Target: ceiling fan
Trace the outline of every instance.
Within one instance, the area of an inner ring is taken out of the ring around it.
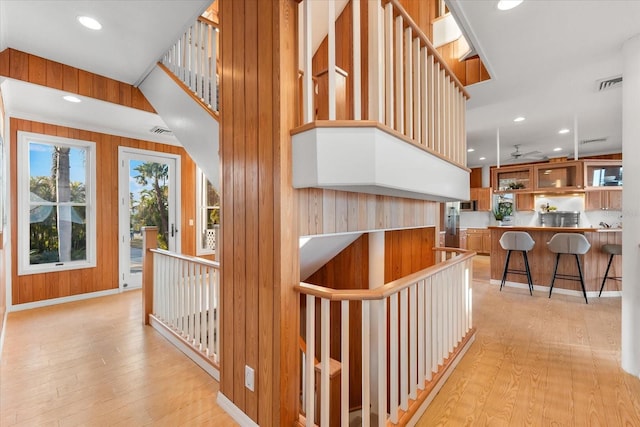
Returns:
[[[542,152],[536,150],[527,152],[520,152],[520,144],[514,144],[515,151],[511,152],[509,157],[503,161],[506,162],[513,162],[529,160],[543,160],[548,158],[542,154]]]

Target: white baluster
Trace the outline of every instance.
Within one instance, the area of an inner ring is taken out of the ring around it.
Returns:
[[[350,372],[349,355],[349,336],[350,332],[349,323],[349,300],[341,301],[341,418],[341,427],[348,427],[349,423],[349,376]]]
[[[335,23],[336,19],[335,12],[335,0],[326,1],[327,8],[328,30],[327,40],[328,40],[328,120],[336,120],[336,98],[335,94],[336,90],[336,48]]]
[[[400,356],[399,360],[400,368],[400,408],[405,411],[408,409],[408,398],[409,388],[408,384],[409,380],[409,376],[408,367],[409,361],[408,328],[408,319],[409,315],[408,304],[408,289],[403,289],[400,293]]]
[[[433,318],[434,313],[433,306],[433,294],[432,277],[430,277],[425,280],[425,339],[426,346],[425,351],[425,379],[431,382],[433,369],[433,356],[435,345],[434,339]]]
[[[389,325],[387,322],[387,300],[386,298],[376,302],[379,316],[375,319],[377,332],[377,350],[376,354],[378,362],[377,371],[377,378],[378,386],[376,402],[377,406],[374,410],[378,417],[378,427],[384,427],[387,423],[387,335],[387,329]]]
[[[406,59],[406,63],[404,67],[405,99],[404,113],[405,117],[404,134],[410,138],[414,138],[413,129],[413,96],[414,90],[412,74],[414,63],[418,59],[413,57],[412,44],[412,30],[409,25],[404,31],[404,54]]]
[[[315,350],[315,297],[311,295],[306,295],[306,367],[305,371],[306,391],[306,406],[305,410],[306,416],[306,426],[310,427],[315,425],[314,417],[315,409],[315,386],[314,382],[315,372],[314,360]]]
[[[399,390],[398,375],[399,369],[398,365],[399,353],[398,326],[398,294],[395,293],[390,296],[389,307],[390,314],[389,327],[389,334],[390,338],[389,349],[390,358],[389,363],[390,375],[390,394],[389,398],[390,402],[390,418],[391,422],[397,424],[398,420],[398,413],[399,405],[398,396]]]
[[[417,398],[418,370],[418,364],[417,360],[418,354],[418,320],[417,316],[418,316],[417,284],[413,284],[409,289],[409,302],[410,306],[409,311],[410,318],[409,329],[410,336],[409,337],[409,397],[414,400]]]
[[[397,16],[395,19],[395,44],[394,49],[395,56],[394,63],[395,85],[396,90],[395,99],[395,106],[397,117],[395,129],[400,133],[404,133],[404,97],[405,93],[404,89],[403,72],[403,20],[402,16]]]
[[[361,337],[362,343],[361,347],[362,369],[362,422],[364,426],[370,426],[371,422],[371,394],[370,371],[370,350],[371,313],[370,306],[371,302],[367,300],[362,300],[362,324]]]
[[[428,341],[426,341],[425,300],[425,294],[427,281],[426,279],[418,282],[417,297],[417,335],[418,343],[417,341],[418,351],[417,360],[418,370],[417,375],[418,381],[417,385],[418,389],[423,390],[425,382],[425,364],[426,354],[425,347],[426,345],[428,350]]]
[[[352,7],[353,33],[353,105],[354,107],[353,120],[361,120],[362,116],[361,111],[362,108],[361,103],[361,43],[360,6],[360,0],[352,0],[351,3]]]
[[[330,381],[330,301],[327,299],[321,299],[321,371],[320,388],[321,392],[320,401],[320,423],[321,427],[329,427],[330,411],[330,392],[329,387]]]
[[[385,4],[384,17],[385,47],[384,53],[385,55],[385,123],[388,127],[393,128],[395,123],[394,102],[394,58],[393,54],[394,48],[393,37],[393,7],[392,3]]]

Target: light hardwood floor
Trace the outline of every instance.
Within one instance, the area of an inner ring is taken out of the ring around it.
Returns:
[[[474,322],[478,330],[475,342],[419,422],[417,426],[540,426],[553,425],[592,426],[640,426],[640,381],[620,370],[620,298],[592,299],[587,306],[581,298],[554,294],[552,300],[539,291],[531,298],[526,290],[507,288],[500,293],[497,286],[488,284],[489,266],[488,257],[477,257],[474,263]],[[140,325],[140,294],[134,290],[120,295],[9,314],[0,369],[0,426],[29,426],[118,425],[123,426],[236,425],[215,403],[218,384],[152,329]]]
[[[489,257],[476,257],[474,264],[474,323],[477,328],[476,341],[443,387],[417,425],[423,427],[430,426],[640,426],[640,380],[624,372],[620,367],[620,298],[591,298],[587,306],[582,298],[555,294],[549,299],[545,293],[535,292],[532,298],[526,290],[507,287],[500,293],[498,286],[489,284]]]
[[[151,328],[141,325],[141,291],[131,291],[123,294],[56,306],[12,313],[8,317],[0,370],[0,426],[140,426],[147,425],[160,426],[201,425],[229,426],[236,425],[230,417],[215,404],[219,384]]]

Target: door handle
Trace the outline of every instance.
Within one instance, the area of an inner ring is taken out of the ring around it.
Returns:
[[[171,224],[171,237],[174,237],[177,232],[178,234],[178,229],[176,228],[174,224]]]

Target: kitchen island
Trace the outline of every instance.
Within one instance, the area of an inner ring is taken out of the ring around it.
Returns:
[[[535,242],[534,248],[528,252],[528,256],[533,283],[537,290],[544,290],[548,291],[552,278],[556,254],[551,252],[547,247],[547,243],[555,233],[582,233],[591,244],[590,250],[584,255],[579,256],[582,265],[586,290],[589,297],[597,296],[604,276],[608,261],[609,255],[602,252],[601,247],[606,244],[622,244],[622,229],[612,229],[560,227],[490,226],[491,236],[491,281],[499,284],[502,277],[506,253],[500,245],[499,241],[503,233],[507,231],[524,231],[529,233]],[[582,296],[582,291],[579,282],[557,278],[554,285],[554,293],[562,293]],[[578,273],[574,255],[561,255],[558,273],[577,275]],[[613,280],[607,280],[602,296],[620,296],[621,281]],[[527,288],[526,276],[508,273],[507,284]],[[621,256],[615,256],[608,276],[622,276],[622,261]],[[521,254],[514,253],[511,257],[510,268],[524,270],[524,264]]]

